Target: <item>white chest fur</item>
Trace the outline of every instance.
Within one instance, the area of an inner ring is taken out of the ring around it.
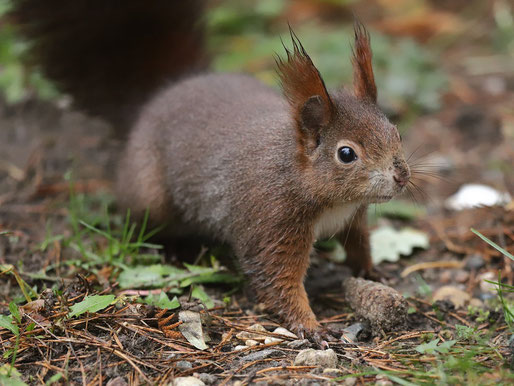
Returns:
[[[315,223],[314,228],[315,239],[326,238],[333,236],[344,228],[351,220],[359,204],[355,203],[348,203],[328,209],[319,216]]]

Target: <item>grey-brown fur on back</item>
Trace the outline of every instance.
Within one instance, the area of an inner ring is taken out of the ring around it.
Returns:
[[[245,225],[245,219],[241,217],[241,212],[250,214],[260,208],[264,212],[271,199],[269,188],[273,189],[278,196],[291,187],[291,179],[298,178],[293,164],[296,150],[295,131],[287,106],[282,96],[249,76],[232,74],[206,74],[182,81],[161,92],[143,110],[130,137],[126,154],[120,166],[119,193],[123,202],[141,211],[149,204],[151,214],[161,219],[174,220],[178,217],[205,232],[213,233],[225,241],[230,241],[232,235]]]

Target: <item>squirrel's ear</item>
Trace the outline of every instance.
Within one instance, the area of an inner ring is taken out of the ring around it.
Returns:
[[[370,43],[370,36],[363,24],[356,20],[354,24],[355,44],[353,52],[352,65],[353,63],[353,75],[354,91],[356,96],[363,99],[367,99],[376,104],[377,96],[377,92],[374,80],[374,76],[372,66],[372,53]]]
[[[296,35],[290,27],[290,33],[293,46],[292,52],[284,46],[287,56],[286,62],[276,55],[277,66],[284,94],[293,110],[293,114],[299,128],[317,129],[326,124],[331,120],[334,110],[332,102],[319,72],[306,52],[304,48]]]

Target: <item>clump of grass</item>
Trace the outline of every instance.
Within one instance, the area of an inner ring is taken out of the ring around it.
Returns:
[[[502,308],[505,320],[511,332],[514,332],[514,307],[511,301],[508,300],[505,295],[510,293],[514,293],[514,286],[509,285],[501,282],[501,271],[498,274],[498,280],[497,282],[486,280],[488,282],[495,285],[497,290],[498,295]],[[514,256],[506,250],[495,243],[473,228],[470,230],[484,241],[506,257],[514,261]]]
[[[150,241],[160,229],[148,230],[148,211],[140,223],[132,221],[129,210],[124,217],[112,211],[113,198],[103,193],[92,195],[75,193],[72,182],[70,182],[70,196],[68,208],[68,219],[69,227],[64,233],[52,234],[50,227],[40,249],[44,251],[56,242],[60,243],[63,250],[70,252],[63,263],[72,270],[82,270],[97,276],[102,268],[108,267],[109,280],[125,290],[162,288],[163,295],[150,295],[143,299],[146,303],[174,308],[176,304],[175,299],[170,300],[166,294],[179,295],[191,286],[191,297],[199,299],[208,307],[213,307],[213,302],[199,285],[207,283],[223,283],[234,285],[240,282],[241,278],[228,272],[222,267],[214,256],[204,260],[198,265],[185,264],[181,267],[163,263],[162,246]],[[46,270],[58,268],[55,266],[49,266]]]

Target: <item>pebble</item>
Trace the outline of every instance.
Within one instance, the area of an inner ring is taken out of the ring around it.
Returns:
[[[455,281],[459,283],[464,283],[468,281],[470,275],[468,271],[462,270],[458,270],[455,274]]]
[[[485,308],[485,306],[483,302],[480,299],[474,298],[470,300],[469,305],[472,307],[481,309]]]
[[[297,335],[296,335],[290,331],[282,327],[277,327],[272,333],[277,334],[293,338],[294,339],[298,339]],[[278,337],[274,337],[268,336],[263,343],[268,344],[276,342],[282,342],[285,340],[283,339]]]
[[[240,351],[249,347],[245,345],[237,345],[236,347],[235,345],[234,351]]]
[[[477,278],[479,282],[480,290],[485,293],[496,293],[497,291],[497,286],[494,284],[488,282],[485,280],[494,281],[498,281],[498,275],[493,272],[485,272],[481,274],[477,276]]]
[[[282,327],[277,327],[273,332],[273,333],[278,334],[285,336],[290,337],[294,339],[298,339],[298,336],[290,331]]]
[[[264,350],[256,351],[242,357],[241,358],[242,361],[255,361],[265,359],[274,356],[278,354],[281,354],[281,351],[277,350],[270,349],[266,349]]]
[[[203,386],[206,384],[197,378],[192,376],[187,376],[189,377],[179,377],[175,378],[171,384],[171,385],[176,386]]]
[[[345,372],[342,370],[335,368],[325,368],[322,373],[324,375],[332,377],[340,377],[345,375]]]
[[[478,254],[474,254],[469,256],[465,259],[465,268],[469,270],[482,268],[485,264],[485,262],[482,256]]]
[[[247,339],[258,341],[263,341],[265,340],[267,336],[262,334],[258,333],[261,332],[267,333],[267,331],[262,325],[258,324],[254,324],[247,329],[250,331],[242,331],[237,334],[236,335],[237,338],[244,341],[249,340]]]
[[[264,340],[264,344],[268,344],[278,342],[283,342],[283,339],[274,337],[266,337],[265,342]]]
[[[111,379],[107,382],[106,386],[128,386],[128,384],[123,377],[118,376],[118,377]]]
[[[308,339],[305,339],[301,340],[297,340],[291,341],[286,344],[288,348],[295,349],[308,348],[312,346],[312,344]]]
[[[441,273],[439,277],[439,282],[442,284],[447,284],[451,282],[452,278],[452,273],[450,270],[446,270],[442,272]]]
[[[298,353],[294,361],[294,366],[300,366],[304,365],[309,366],[320,366],[324,368],[336,368],[338,363],[337,355],[332,349],[324,350],[304,349]]]
[[[377,374],[375,386],[392,386],[393,384],[393,382],[389,380],[390,379],[386,376],[379,374],[378,376]]]
[[[218,379],[215,375],[206,373],[195,373],[194,376],[199,379],[207,385],[209,385],[217,383]]]
[[[192,368],[192,364],[188,361],[179,361],[177,362],[176,363],[176,368],[181,371],[183,371],[188,370]]]
[[[251,347],[255,346],[259,344],[260,343],[255,340],[249,339],[245,341],[245,345],[249,347]]]
[[[441,300],[446,300],[450,302],[457,308],[462,308],[468,304],[471,299],[470,295],[456,287],[447,285],[449,286],[444,286],[440,288],[434,293],[432,298],[433,302]]]

